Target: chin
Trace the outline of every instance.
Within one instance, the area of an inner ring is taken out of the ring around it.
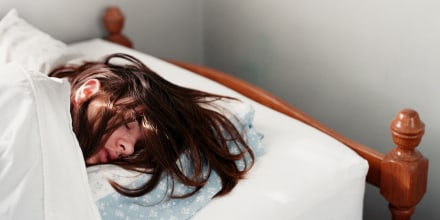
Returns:
[[[93,165],[98,164],[98,160],[97,162],[96,159],[92,157],[88,158],[86,161],[86,165]]]

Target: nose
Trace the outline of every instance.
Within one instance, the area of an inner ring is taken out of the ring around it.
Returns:
[[[121,156],[123,157],[132,155],[134,152],[134,143],[132,143],[129,141],[122,139],[121,139],[118,141],[119,155],[117,156],[121,157]]]

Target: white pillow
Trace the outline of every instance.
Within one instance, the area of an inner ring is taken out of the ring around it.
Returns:
[[[49,35],[31,25],[26,21],[24,19],[20,18],[16,9],[11,9],[7,14],[0,22],[0,64],[15,62],[27,69],[41,72],[47,74],[51,69],[64,64],[71,60],[81,57],[82,54],[73,49],[68,47],[62,42],[53,38]]]

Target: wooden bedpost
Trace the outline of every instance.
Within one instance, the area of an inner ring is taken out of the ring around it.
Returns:
[[[393,220],[409,220],[415,211],[415,207],[419,203],[426,191],[427,186],[428,166],[428,159],[423,156],[416,148],[419,144],[424,133],[424,123],[421,121],[417,112],[410,109],[401,110],[391,123],[390,128],[393,140],[397,146],[387,154],[384,159],[381,166],[381,177],[380,188],[381,193],[388,201]]]
[[[106,9],[103,19],[105,28],[108,32],[108,37],[107,35],[106,40],[125,46],[131,48],[133,47],[132,41],[122,34],[122,30],[124,25],[124,21],[125,19],[123,14],[119,8],[115,6],[111,6]]]

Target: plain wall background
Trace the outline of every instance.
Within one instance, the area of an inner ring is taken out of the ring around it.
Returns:
[[[15,0],[0,0],[0,17],[11,8],[17,8],[20,15],[39,28],[55,37],[68,43],[103,36],[104,31],[101,20],[106,6],[114,4],[120,6],[126,16],[125,34],[133,40],[136,49],[157,56],[208,65],[233,74],[260,86],[282,98],[341,133],[351,138],[385,153],[393,147],[388,124],[399,110],[407,107],[416,109],[426,124],[426,132],[420,149],[430,160],[428,192],[419,206],[413,220],[437,219],[440,215],[436,205],[440,203],[439,149],[437,145],[440,127],[439,118],[434,114],[440,111],[438,101],[440,74],[440,2],[432,0],[336,0],[332,1],[318,0],[163,0],[159,1],[149,0],[41,0],[37,1]],[[373,187],[367,187],[365,205],[365,219],[385,219],[389,215],[385,202]]]

